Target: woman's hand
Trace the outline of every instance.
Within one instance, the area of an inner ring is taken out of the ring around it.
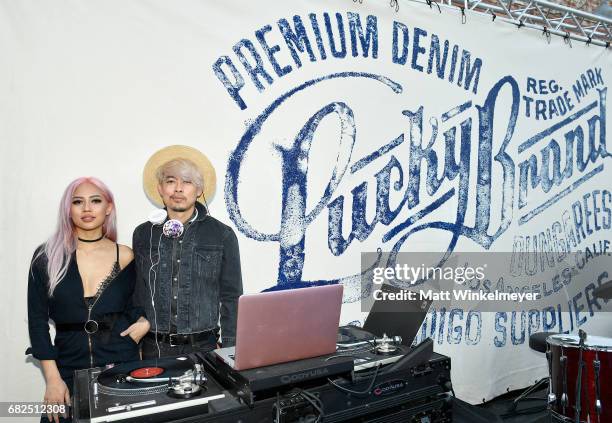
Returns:
[[[66,411],[62,414],[64,418],[68,418],[68,408],[70,405],[70,394],[66,383],[59,377],[53,378],[47,381],[44,399],[44,404],[49,406],[58,405],[64,405]],[[59,423],[59,419],[60,413],[47,413],[47,417],[50,422],[52,421]]]
[[[139,319],[120,334],[122,336],[130,336],[134,342],[138,344],[142,338],[146,335],[150,329],[150,325],[149,321],[145,318],[141,316]]]

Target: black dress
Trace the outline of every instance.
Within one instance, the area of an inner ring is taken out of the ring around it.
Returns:
[[[29,275],[28,290],[28,324],[31,347],[25,352],[40,360],[55,360],[62,378],[72,393],[73,372],[76,370],[129,361],[139,360],[138,346],[129,335],[124,337],[119,334],[144,315],[143,310],[133,306],[131,300],[135,282],[135,267],[133,261],[123,269],[119,267],[117,246],[117,259],[111,272],[94,297],[84,298],[84,291],[76,260],[76,252],[72,255],[65,277],[58,283],[51,298],[48,294],[47,258],[44,254],[37,258],[33,259]],[[49,332],[49,319],[52,319],[56,327],[56,337],[52,345]],[[85,330],[86,323],[89,333]]]

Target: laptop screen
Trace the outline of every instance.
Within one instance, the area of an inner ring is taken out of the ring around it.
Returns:
[[[384,333],[388,336],[400,336],[402,339],[402,344],[410,347],[421,325],[424,320],[432,302],[419,299],[413,300],[389,301],[376,300],[373,305],[363,325],[363,329],[373,334],[377,337],[382,337]],[[386,284],[381,286],[382,292],[389,292],[398,293],[402,291],[401,289],[391,285]]]
[[[342,300],[343,285],[327,285],[321,286],[244,295],[239,298],[235,353],[234,358],[234,369],[241,370],[286,362],[328,354],[335,353]]]

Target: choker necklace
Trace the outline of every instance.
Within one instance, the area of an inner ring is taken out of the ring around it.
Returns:
[[[82,242],[91,243],[99,241],[103,239],[104,237],[104,233],[103,235],[96,239],[83,239],[79,237],[78,236],[78,240]]]

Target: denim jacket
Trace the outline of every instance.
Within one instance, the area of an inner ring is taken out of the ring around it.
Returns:
[[[173,266],[180,266],[178,270],[177,333],[183,334],[194,333],[210,330],[218,330],[220,321],[223,346],[233,346],[235,342],[238,297],[243,293],[238,242],[233,229],[208,215],[201,203],[195,203],[199,214],[194,221],[185,227],[184,233],[180,240],[167,238],[162,233],[162,225],[153,225],[149,222],[143,223],[136,228],[133,235],[133,247],[136,262],[137,280],[134,295],[134,303],[144,308],[147,317],[151,324],[151,330],[164,333],[170,332],[172,295],[171,279]]]

